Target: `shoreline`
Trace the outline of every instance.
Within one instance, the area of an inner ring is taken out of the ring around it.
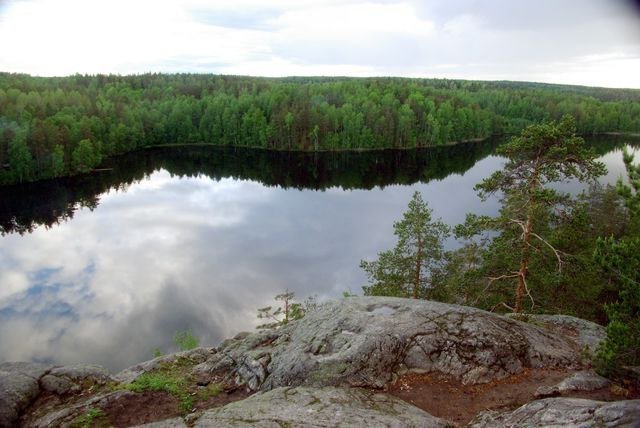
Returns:
[[[506,139],[515,134],[508,134],[496,134],[481,138],[477,138],[459,141],[452,141],[445,144],[433,145],[425,145],[413,147],[383,147],[361,148],[345,148],[310,150],[300,149],[285,149],[264,147],[247,145],[219,145],[212,143],[198,142],[200,143],[170,143],[148,146],[143,146],[127,152],[107,157],[103,161],[98,167],[88,172],[65,175],[53,178],[45,178],[36,180],[14,183],[0,184],[0,188],[5,188],[53,180],[66,179],[77,177],[86,176],[109,171],[113,168],[105,167],[105,161],[117,161],[118,158],[136,151],[146,151],[158,148],[203,147],[208,147],[224,149],[243,149],[258,150],[277,153],[313,154],[322,153],[361,153],[391,151],[399,151],[424,150],[487,142],[493,139],[497,140],[502,139]],[[632,139],[640,138],[640,132],[625,132],[611,131],[607,132],[588,134],[576,134],[582,137],[591,138],[600,136],[634,138]]]

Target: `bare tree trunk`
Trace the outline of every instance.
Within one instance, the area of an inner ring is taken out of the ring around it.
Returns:
[[[518,282],[516,290],[514,312],[517,314],[521,313],[522,307],[522,302],[523,302],[526,290],[526,279],[528,271],[530,238],[531,234],[531,228],[532,224],[531,215],[528,215],[525,225],[523,235],[523,242],[522,253],[518,275]]]
[[[534,193],[540,186],[538,178],[540,163],[540,153],[538,153],[535,161],[531,180],[528,186],[529,199],[527,202],[527,214],[522,237],[522,251],[519,271],[518,272],[518,282],[516,290],[514,312],[518,315],[522,310],[522,305],[527,288],[526,282],[528,271],[530,248],[530,240],[532,231],[533,203],[531,199]]]
[[[287,297],[284,301],[285,307],[285,315],[284,324],[287,324],[289,320],[289,300]]]
[[[421,263],[422,243],[420,239],[418,239],[418,245],[416,257],[416,262],[414,282],[413,293],[413,299],[418,299],[419,297],[420,274],[421,268]]]

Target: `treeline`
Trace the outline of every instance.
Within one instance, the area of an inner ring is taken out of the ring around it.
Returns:
[[[618,131],[640,131],[640,91],[510,82],[487,82],[425,79],[377,78],[286,78],[282,79],[184,74],[173,75],[151,74],[128,76],[105,75],[44,78],[25,75],[0,73],[0,185],[76,174],[89,171],[99,165],[104,158],[155,145],[204,143],[225,146],[255,147],[277,150],[300,150],[309,151],[424,147],[517,132],[531,123],[558,118],[567,112],[576,117],[578,132],[584,134]]]
[[[0,188],[0,235],[15,233],[29,233],[38,226],[51,227],[72,218],[76,210],[81,207],[96,208],[100,201],[100,196],[111,189],[124,189],[161,169],[180,177],[195,177],[203,175],[215,180],[231,177],[237,179],[257,181],[266,186],[285,188],[323,190],[336,187],[347,189],[369,189],[399,184],[410,184],[444,178],[453,173],[463,174],[478,161],[491,154],[496,145],[494,141],[462,144],[451,147],[435,147],[411,151],[393,150],[358,152],[286,152],[241,148],[228,148],[205,146],[157,147],[142,151],[136,151],[105,162],[106,171],[58,180],[50,180]]]

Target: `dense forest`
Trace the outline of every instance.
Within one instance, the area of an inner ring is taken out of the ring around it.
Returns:
[[[0,185],[76,174],[92,170],[107,157],[121,154],[143,147],[170,144],[198,144],[306,151],[425,147],[518,132],[529,124],[558,118],[567,113],[575,117],[579,134],[640,131],[640,90],[593,88],[532,83],[390,78],[267,78],[182,74],[175,75],[151,74],[128,76],[108,75],[43,78],[20,74],[0,73]]]

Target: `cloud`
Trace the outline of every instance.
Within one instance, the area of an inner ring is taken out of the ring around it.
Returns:
[[[500,0],[489,2],[475,0],[429,1],[407,0],[349,0],[265,1],[251,0],[207,2],[203,0],[169,1],[142,0],[134,2],[120,0],[87,2],[79,0],[8,1],[0,11],[0,39],[13,41],[0,45],[0,69],[46,75],[101,72],[134,73],[150,71],[231,73],[274,76],[295,75],[387,75],[492,79],[529,80],[610,86],[640,87],[640,79],[621,67],[636,65],[640,43],[639,13],[626,0],[571,0],[559,3],[551,0],[529,3]],[[625,55],[627,63],[621,64],[618,59],[603,60],[615,52]],[[599,61],[583,62],[585,57],[601,57]]]

